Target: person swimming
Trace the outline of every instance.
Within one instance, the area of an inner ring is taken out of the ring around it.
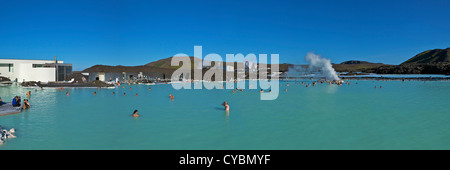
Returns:
[[[123,96],[126,96],[126,93],[124,93]]]
[[[130,116],[135,117],[137,117],[135,118],[139,117],[138,110],[134,110],[133,114]]]
[[[65,95],[70,96],[70,93],[68,92],[65,93],[67,94]]]
[[[94,92],[93,95],[96,95],[96,92]]]
[[[174,100],[174,96],[171,94],[169,94],[170,99],[173,100]]]
[[[229,111],[229,106],[227,102],[226,100],[222,105],[226,107],[225,108],[224,107],[225,111]]]
[[[31,96],[31,91],[28,91],[26,94],[28,97]]]

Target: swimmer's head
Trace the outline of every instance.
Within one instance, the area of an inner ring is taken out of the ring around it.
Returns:
[[[134,110],[133,114],[134,112],[134,114],[138,113],[138,110]]]

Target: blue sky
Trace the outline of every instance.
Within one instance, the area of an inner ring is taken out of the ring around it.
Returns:
[[[116,1],[112,0],[98,1],[71,0],[53,1],[40,0],[28,1],[18,1],[0,0],[0,58],[41,59],[53,59],[53,55],[68,63],[72,63],[75,71],[81,70],[97,64],[114,65],[141,65],[180,53],[193,55],[194,45],[203,45],[203,55],[210,53],[217,53],[225,59],[225,54],[231,53],[280,54],[280,62],[303,64],[306,53],[311,51],[330,59],[334,64],[349,60],[361,60],[394,64],[398,64],[425,50],[450,47],[450,0],[410,0],[406,1],[384,0],[371,1],[365,0],[347,1],[349,0],[331,1],[312,0],[304,1],[236,1],[232,0],[222,1],[211,0],[199,1]]]

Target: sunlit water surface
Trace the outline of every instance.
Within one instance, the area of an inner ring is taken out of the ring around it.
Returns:
[[[8,87],[0,87],[0,97],[9,103],[14,96],[19,95],[24,99],[27,91],[31,90],[32,94],[29,100],[32,108],[15,115],[0,116],[0,125],[6,128],[15,128],[17,138],[7,140],[0,146],[0,150],[13,149],[264,149],[431,149],[450,149],[450,81],[360,81],[341,86],[322,84],[307,88],[294,82],[281,82],[279,97],[273,101],[261,101],[259,89],[247,89],[233,93],[229,90],[174,90],[171,85],[133,85],[112,89],[78,88],[36,90],[32,88],[25,88],[15,85]],[[227,100],[231,109],[229,113],[225,112],[221,103]],[[130,116],[136,108],[142,117],[136,119]],[[174,102],[169,99],[169,92],[175,96]]]

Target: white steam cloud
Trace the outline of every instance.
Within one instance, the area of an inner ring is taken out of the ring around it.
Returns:
[[[311,52],[309,52],[305,57],[305,61],[309,63],[310,63],[309,69],[312,70],[318,70],[329,80],[340,80],[336,72],[332,66],[330,60],[322,57]]]

